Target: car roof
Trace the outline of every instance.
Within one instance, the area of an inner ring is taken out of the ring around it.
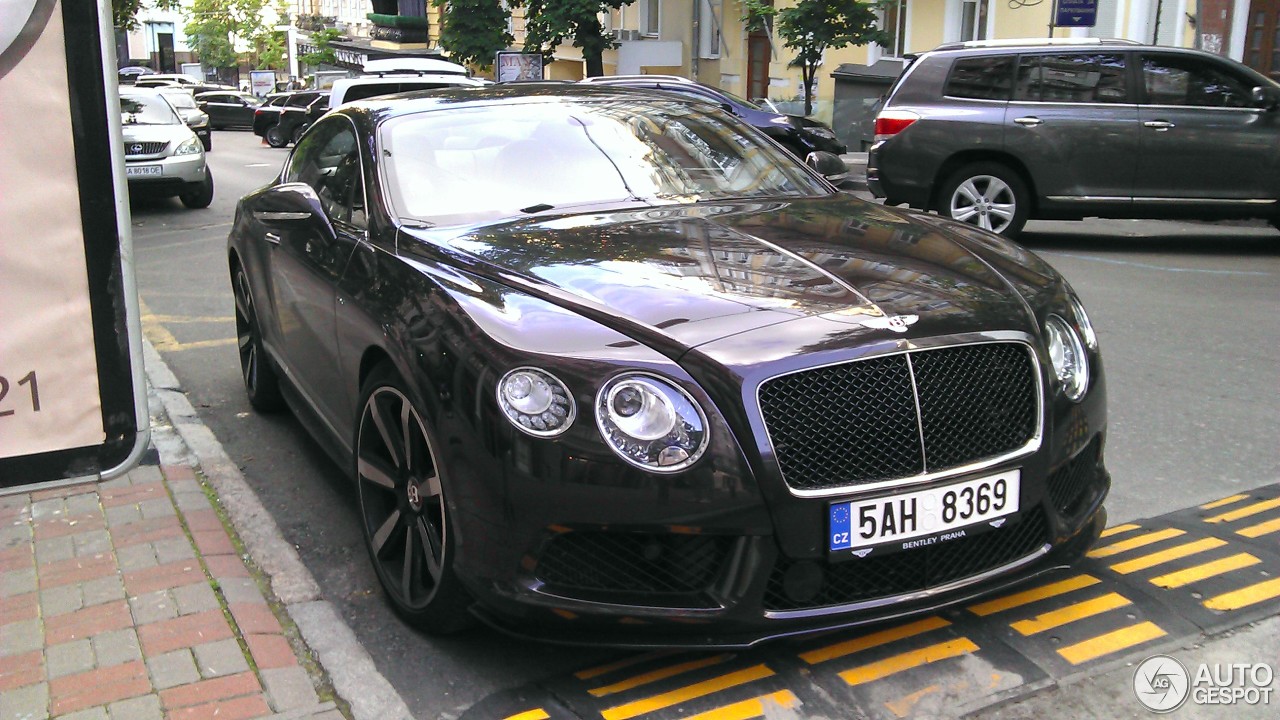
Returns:
[[[675,75],[642,74],[638,75],[623,75],[588,77],[578,82],[589,84],[616,84],[639,83],[674,83],[699,84],[690,79]]]

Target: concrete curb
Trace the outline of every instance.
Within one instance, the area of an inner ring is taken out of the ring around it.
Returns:
[[[228,455],[212,432],[203,424],[172,372],[149,341],[143,339],[144,363],[148,380],[175,429],[216,492],[252,560],[268,575],[272,590],[298,628],[305,643],[317,654],[318,660],[340,697],[349,704],[354,720],[412,720],[412,713],[393,686],[386,680],[335,607],[322,599],[318,584]]]

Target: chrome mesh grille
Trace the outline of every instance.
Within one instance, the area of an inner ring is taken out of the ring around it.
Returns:
[[[725,536],[686,535],[595,531],[577,531],[555,536],[542,552],[534,573],[539,579],[560,591],[587,591],[656,594],[691,593],[706,590],[720,573],[732,545],[732,538]]]
[[[124,152],[126,157],[145,155],[153,155],[161,153],[167,148],[169,142],[126,142],[124,145]]]
[[[769,380],[760,387],[760,407],[785,481],[796,490],[818,490],[860,485],[942,471],[1014,452],[1035,438],[1039,409],[1035,366],[1029,348],[1021,343],[990,343],[914,351],[804,371]]]

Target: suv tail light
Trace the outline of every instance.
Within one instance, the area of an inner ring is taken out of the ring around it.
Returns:
[[[915,112],[899,110],[886,110],[878,114],[875,120],[875,142],[880,142],[896,135],[918,120],[920,116]]]

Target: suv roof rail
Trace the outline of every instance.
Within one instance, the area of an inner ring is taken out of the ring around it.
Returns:
[[[582,79],[580,82],[585,83],[606,83],[617,81],[633,81],[637,80],[646,81],[676,82],[685,83],[692,83],[693,81],[684,77],[672,75],[646,74],[640,74],[636,75],[621,75],[590,77]]]
[[[389,75],[469,75],[466,67],[456,63],[433,58],[409,57],[367,59],[363,64],[363,74],[382,76]]]
[[[966,41],[944,43],[934,48],[935,51],[954,50],[974,48],[994,48],[1028,46],[1068,46],[1101,45],[1128,45],[1133,46],[1144,45],[1140,42],[1121,38],[1072,37],[1070,38],[1022,38]]]

